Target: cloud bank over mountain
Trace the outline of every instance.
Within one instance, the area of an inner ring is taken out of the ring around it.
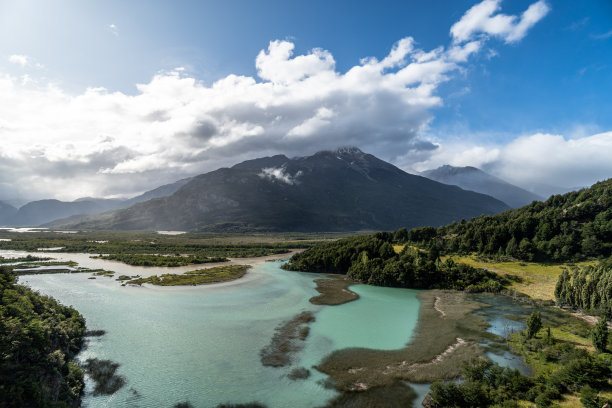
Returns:
[[[306,54],[295,55],[295,43],[285,40],[273,41],[254,58],[258,77],[231,74],[208,85],[190,76],[181,68],[156,74],[148,83],[138,84],[134,95],[93,87],[80,94],[70,94],[59,85],[0,73],[0,196],[16,196],[34,190],[41,195],[67,199],[91,195],[111,196],[133,194],[165,183],[258,156],[275,154],[302,155],[343,145],[352,145],[408,168],[421,168],[445,158],[452,164],[480,164],[475,162],[457,163],[470,157],[482,163],[499,163],[500,173],[526,156],[515,152],[534,143],[541,145],[543,136],[522,137],[502,148],[473,146],[455,154],[443,141],[433,142],[428,139],[427,130],[435,108],[444,104],[438,88],[468,68],[469,58],[485,49],[486,42],[495,39],[516,44],[550,9],[544,1],[535,2],[519,15],[502,14],[499,1],[486,0],[471,8],[450,28],[450,44],[429,50],[423,50],[411,36],[396,42],[384,58],[366,57],[345,72],[338,72],[332,53],[316,47]],[[591,138],[580,142],[550,142],[570,156],[577,150],[575,144],[591,146]],[[540,164],[534,169],[557,171],[559,166]],[[31,57],[12,55],[15,64],[30,61]],[[592,137],[607,143],[606,134]]]

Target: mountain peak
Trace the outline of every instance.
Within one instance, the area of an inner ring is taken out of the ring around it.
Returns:
[[[507,204],[511,207],[516,208],[526,205],[534,201],[543,199],[536,195],[489,174],[477,168],[468,166],[464,167],[456,167],[449,165],[444,165],[434,169],[423,172],[422,175],[436,181],[447,184],[456,185],[464,189],[474,191],[492,196]]]

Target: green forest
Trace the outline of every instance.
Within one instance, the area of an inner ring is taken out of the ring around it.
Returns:
[[[571,273],[565,269],[559,277],[555,290],[555,297],[559,305],[581,310],[593,315],[604,315],[608,320],[612,318],[612,258],[601,262],[596,266],[588,266],[581,269],[573,267]]]
[[[23,286],[16,284],[16,277],[8,267],[0,265],[0,407],[74,407],[79,406],[84,383],[82,370],[72,359],[81,349],[85,327],[85,320],[75,309],[61,305],[51,297],[43,296]]]
[[[315,246],[293,256],[283,268],[287,270],[345,274],[353,280],[374,285],[423,289],[446,289],[465,290],[475,292],[498,292],[505,286],[506,280],[487,270],[456,263],[451,260],[441,262],[436,247],[424,252],[406,245],[398,255],[392,245],[405,230],[396,233],[382,232],[371,235],[361,235]]]
[[[411,241],[422,241],[436,238],[446,252],[461,253],[477,253],[491,255],[507,256],[528,261],[574,261],[596,257],[609,257],[612,253],[612,179],[597,183],[589,188],[561,195],[553,195],[544,202],[536,202],[521,208],[490,216],[483,216],[438,228],[420,229],[421,236],[412,236]]]

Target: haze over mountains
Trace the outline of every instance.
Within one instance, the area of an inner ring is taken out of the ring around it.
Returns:
[[[426,171],[420,174],[426,177],[439,182],[447,184],[456,185],[464,189],[473,191],[489,195],[507,204],[513,208],[518,208],[528,204],[534,201],[543,201],[542,197],[507,182],[489,174],[477,168],[468,166],[464,167],[456,167],[448,165],[444,165],[436,169]]]
[[[17,226],[36,226],[43,225],[52,221],[78,215],[91,214],[128,207],[134,204],[156,198],[171,195],[190,180],[188,179],[183,179],[173,183],[161,186],[155,189],[129,199],[106,199],[86,197],[70,202],[61,201],[53,199],[38,200],[27,203],[18,209],[4,202],[0,201],[0,226],[4,225]]]
[[[356,148],[342,148],[334,151],[323,151],[307,157],[288,158],[281,155],[246,161],[229,168],[223,168],[192,178],[172,195],[136,204],[128,208],[96,215],[74,218],[52,224],[64,228],[95,229],[141,229],[209,231],[349,231],[439,225],[466,218],[503,211],[509,208],[506,204],[490,196],[439,183],[420,176],[409,174],[394,166]]]

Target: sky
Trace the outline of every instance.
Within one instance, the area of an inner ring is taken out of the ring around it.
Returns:
[[[545,0],[423,1],[181,1],[65,1],[0,0],[0,200],[51,198],[70,200],[85,196],[126,197],[184,178],[250,159],[278,153],[293,157],[350,144],[413,173],[444,165],[475,166],[515,184],[544,194],[587,185],[612,176],[612,3],[606,0],[583,2]]]

